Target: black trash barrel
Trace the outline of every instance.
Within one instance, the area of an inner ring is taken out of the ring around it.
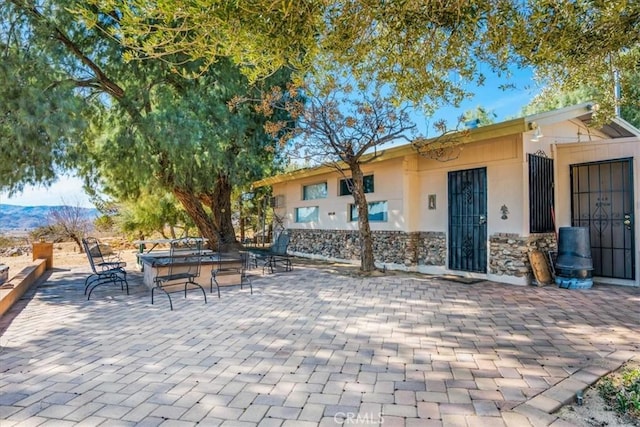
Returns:
[[[588,228],[584,227],[560,227],[558,241],[558,254],[555,267],[555,272],[556,276],[555,281],[558,286],[562,288],[573,289],[590,289],[593,283],[592,277],[593,265],[591,254],[589,232]]]

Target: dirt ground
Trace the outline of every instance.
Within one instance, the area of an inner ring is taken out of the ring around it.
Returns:
[[[584,394],[582,405],[573,404],[562,407],[555,415],[577,426],[586,427],[640,427],[640,420],[623,420],[613,411],[607,407],[594,386],[588,389]],[[85,253],[80,253],[75,243],[54,243],[53,263],[55,268],[75,267],[84,265],[88,263]],[[327,269],[335,273],[350,276],[359,274],[357,266],[346,264],[329,263],[311,260],[303,260],[300,264]],[[9,279],[18,273],[25,267],[32,263],[32,252],[10,257],[0,256],[0,264],[9,265]],[[133,266],[136,262],[136,249],[131,246],[124,246],[116,242],[112,244],[120,259]],[[388,271],[376,273],[383,275],[403,274],[400,272],[392,272]],[[636,366],[640,366],[640,362],[634,362]]]
[[[88,261],[86,255],[80,252],[76,244],[71,242],[65,242],[61,243],[54,243],[53,252],[53,264],[54,268],[64,268],[88,265]],[[10,279],[17,274],[25,267],[31,264],[33,260],[31,251],[18,256],[0,256],[0,263],[9,266],[9,271],[8,278]],[[119,255],[121,259],[129,265],[135,265],[136,259],[136,250],[131,247],[120,248],[116,243],[114,252]]]
[[[576,403],[562,407],[555,415],[577,426],[584,427],[640,427],[640,419],[630,420],[625,420],[618,416],[616,412],[608,408],[604,401],[599,395],[595,384],[584,392],[583,403],[580,407]],[[631,361],[621,368],[630,367],[640,368],[640,361]],[[616,375],[619,370],[612,374]]]

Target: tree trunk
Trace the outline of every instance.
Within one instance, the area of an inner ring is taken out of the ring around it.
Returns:
[[[179,200],[189,216],[194,222],[202,237],[208,239],[208,246],[213,250],[217,250],[220,236],[210,216],[208,215],[199,199],[193,193],[188,190],[174,188],[173,191],[174,196]]]
[[[77,245],[79,249],[79,253],[84,253],[84,250],[82,242],[80,237],[74,234],[70,236],[72,239]]]
[[[211,209],[212,213],[213,222],[219,233],[225,250],[233,249],[238,247],[232,220],[231,198],[232,192],[232,187],[226,175],[219,175],[214,189]]]
[[[245,238],[245,229],[246,225],[245,216],[243,210],[243,202],[242,195],[240,195],[238,202],[239,210],[239,214],[240,242],[244,244]]]
[[[358,162],[350,164],[353,185],[352,192],[358,213],[358,222],[360,238],[360,254],[361,264],[360,269],[364,272],[370,272],[375,270],[375,265],[373,249],[373,240],[368,215],[368,205],[364,191],[363,174]]]

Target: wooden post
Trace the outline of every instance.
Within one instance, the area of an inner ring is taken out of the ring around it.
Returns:
[[[40,259],[46,259],[46,269],[48,270],[53,268],[53,243],[41,242],[35,243],[35,241],[32,245],[33,251],[32,250],[33,256],[33,260]]]

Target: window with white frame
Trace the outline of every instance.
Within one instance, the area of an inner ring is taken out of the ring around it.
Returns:
[[[295,222],[299,223],[314,222],[318,220],[319,208],[318,206],[313,206],[311,207],[303,207],[295,208]]]
[[[313,184],[303,186],[302,199],[305,200],[312,200],[316,199],[327,198],[328,191],[327,190],[327,185],[326,181],[321,183]]]
[[[386,222],[388,219],[388,205],[387,201],[377,201],[368,203],[368,215],[369,221],[376,222]],[[358,221],[358,212],[356,204],[349,204],[350,212],[349,217],[350,221]]]

